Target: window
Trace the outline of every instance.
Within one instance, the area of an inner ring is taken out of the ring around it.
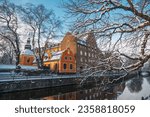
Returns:
[[[90,58],[90,54],[89,52],[89,56]]]
[[[97,55],[95,53],[95,58],[97,58]]]
[[[58,66],[59,65],[55,64],[54,69],[55,72],[59,71],[58,70]]]
[[[72,60],[72,57],[69,57],[70,60]]]
[[[73,65],[71,63],[70,65],[70,69],[73,69]]]
[[[27,61],[28,64],[30,62],[30,58],[28,58]]]
[[[85,56],[87,56],[87,52],[85,52]]]
[[[62,65],[64,66],[64,69],[67,69],[67,64]]]
[[[81,56],[83,54],[81,49],[80,54]]]
[[[80,61],[83,62],[83,59],[81,57]]]
[[[93,98],[95,99],[95,94],[93,94]]]
[[[51,69],[50,63],[49,65],[48,63],[48,67]]]
[[[65,55],[65,60],[67,60],[67,57]]]

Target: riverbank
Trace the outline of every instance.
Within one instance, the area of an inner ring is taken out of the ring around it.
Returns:
[[[110,77],[106,76],[107,77],[101,76],[93,76],[86,78],[88,79],[83,79],[86,77],[82,76],[73,76],[73,75],[67,78],[67,77],[58,76],[53,78],[49,76],[38,78],[20,78],[22,77],[12,80],[4,80],[0,81],[0,93],[12,92],[17,91],[30,90],[46,88],[53,87],[60,87],[72,85],[80,85],[83,80],[84,80],[84,84],[87,85],[103,82],[101,81],[107,78],[111,81],[114,80],[116,82],[120,82],[124,81],[124,80],[132,77],[137,74],[136,72],[134,73],[129,74],[124,78],[116,79],[120,76],[114,76]]]
[[[75,85],[79,84],[80,80],[81,79],[74,78],[70,78],[66,79],[68,78],[63,79],[57,78],[59,79],[38,79],[32,80],[34,79],[30,80],[30,79],[25,80],[21,80],[7,81],[0,82],[0,93],[7,92],[20,91],[25,90],[29,90],[38,89],[50,87],[59,87],[69,85]]]

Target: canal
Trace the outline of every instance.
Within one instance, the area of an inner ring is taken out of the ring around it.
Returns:
[[[150,76],[148,77],[141,77],[137,76],[133,78],[130,78],[132,79],[120,83],[114,84],[108,85],[110,86],[100,87],[102,86],[98,84],[93,86],[94,85],[84,86],[74,86],[76,85],[71,86],[57,87],[53,88],[49,88],[34,90],[23,91],[19,92],[5,93],[0,93],[0,99],[3,100],[133,100],[150,99]]]

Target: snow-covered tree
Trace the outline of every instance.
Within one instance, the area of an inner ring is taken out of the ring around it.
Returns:
[[[14,53],[15,51],[16,65],[20,64],[19,63],[20,55],[20,40],[19,35],[17,31],[18,31],[18,21],[17,8],[14,4],[10,3],[6,0],[1,0],[0,3],[0,38],[4,40],[5,42],[8,41],[11,45],[13,48]]]
[[[144,65],[144,63],[148,61],[150,57],[150,51],[148,47],[150,45],[148,45],[150,41],[150,1],[148,0],[70,0],[65,2],[64,2],[63,6],[66,10],[67,14],[69,14],[68,17],[70,17],[74,19],[73,25],[71,29],[75,32],[79,32],[82,36],[83,35],[91,31],[95,34],[97,38],[97,42],[99,42],[101,47],[109,48],[109,51],[112,53],[110,57],[106,58],[105,62],[108,67],[108,61],[112,62],[115,58],[119,59],[122,65],[118,67],[114,66],[110,66],[114,69],[119,70],[125,70],[128,72],[130,72],[138,69]],[[125,64],[125,59],[130,59],[128,60],[136,61],[129,64]],[[137,51],[132,51],[137,48]],[[130,51],[129,49],[130,46]]]
[[[56,30],[57,32],[61,25],[61,21],[57,18],[56,17],[52,10],[50,10],[46,9],[43,5],[38,5],[36,6],[32,4],[26,4],[26,6],[20,7],[20,10],[22,14],[22,19],[30,28],[29,32],[32,39],[32,44],[34,53],[38,67],[41,68],[43,67],[43,60],[45,52],[45,50],[47,46],[47,44],[50,40],[55,38],[56,36]]]
[[[15,52],[14,54],[13,48],[10,42],[6,40],[2,39],[0,39],[0,64],[14,64],[14,61],[15,57],[14,59]]]

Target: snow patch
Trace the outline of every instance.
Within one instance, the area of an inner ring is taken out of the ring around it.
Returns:
[[[26,49],[22,51],[21,54],[24,55],[34,55],[32,51],[28,49]]]
[[[49,60],[60,60],[63,52],[65,51],[59,51],[57,52],[53,52],[52,54],[52,58]]]
[[[6,69],[11,70],[12,70],[16,68],[16,66],[14,65],[8,65],[0,64],[0,70],[8,70]],[[20,65],[21,67],[21,69],[31,70],[36,69],[38,69],[37,66],[30,66]]]

